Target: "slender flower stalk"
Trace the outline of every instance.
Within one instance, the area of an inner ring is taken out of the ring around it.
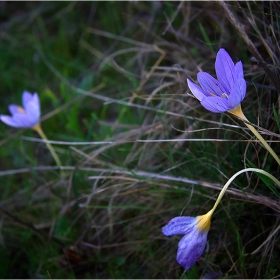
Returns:
[[[269,178],[280,188],[280,181],[274,177],[274,176],[267,172],[261,169],[253,168],[245,168],[247,169],[243,169],[234,174],[227,182],[222,189],[213,207],[209,212],[213,211],[212,212],[212,214],[213,214],[217,207],[224,195],[227,189],[234,179],[241,174],[245,172],[254,172],[262,174],[268,177]]]
[[[61,162],[58,156],[53,147],[48,141],[48,139],[41,127],[40,123],[35,126],[31,128],[38,133],[43,140],[47,140],[46,141],[45,143],[52,155],[57,165],[57,166],[61,166]],[[62,169],[61,172],[62,178],[65,175]]]
[[[9,106],[9,110],[12,116],[4,115],[0,115],[0,120],[6,124],[12,127],[17,128],[29,128],[34,130],[40,135],[43,140],[47,140],[47,138],[41,127],[40,122],[40,117],[41,113],[40,108],[40,102],[37,92],[32,95],[29,91],[24,91],[22,97],[22,101],[23,107],[13,104]],[[57,165],[61,166],[60,160],[51,144],[47,142],[45,142],[53,157]],[[61,169],[61,174],[64,178],[64,173]]]
[[[246,122],[248,120],[243,113],[242,109],[240,104],[236,109],[232,110],[231,110],[228,112],[236,116],[244,121],[244,123],[259,140],[267,150],[272,155],[279,165],[280,165],[280,160],[279,158],[273,150],[265,140],[255,128],[251,125]]]
[[[224,49],[220,49],[217,54],[215,65],[216,73],[218,79],[216,79],[206,72],[200,72],[197,74],[197,78],[201,86],[200,87],[188,79],[187,80],[188,85],[193,94],[201,103],[204,108],[212,112],[217,113],[228,112],[238,117],[243,120],[245,124],[271,154],[280,166],[280,159],[264,139],[254,127],[247,123],[246,124],[247,119],[243,113],[241,107],[241,101],[245,98],[246,90],[246,83],[244,78],[242,62],[240,61],[234,64],[230,56]]]
[[[208,232],[210,228],[211,223],[211,219],[217,207],[224,195],[227,189],[234,179],[241,174],[249,171],[263,174],[270,178],[279,188],[280,186],[280,182],[273,176],[267,172],[261,169],[253,168],[246,168],[234,174],[223,187],[212,209],[204,215],[198,216],[197,217],[183,216],[176,217],[170,220],[168,224],[163,227],[162,230],[163,234],[167,236],[176,235],[184,235],[180,241],[178,245],[177,258],[177,262],[187,270],[191,268],[201,256],[203,253],[207,243],[207,238]]]

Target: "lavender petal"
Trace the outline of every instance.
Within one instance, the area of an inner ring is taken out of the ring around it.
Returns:
[[[242,78],[240,78],[234,83],[229,96],[228,103],[229,109],[233,109],[237,107],[242,101],[245,97],[246,93],[246,81]]]
[[[13,117],[6,115],[1,115],[0,118],[1,121],[7,125],[12,127],[19,128],[19,126],[17,122],[15,121]]]
[[[185,271],[192,267],[201,256],[203,253],[205,249],[207,241],[207,237],[208,231],[200,231],[196,229],[195,230],[194,232],[184,236],[178,244],[177,261],[180,265],[184,267]]]
[[[22,101],[23,107],[26,111],[26,107],[29,102],[32,102],[33,98],[32,94],[30,92],[26,91],[24,91],[22,97]]]
[[[17,105],[11,104],[11,106],[10,104],[8,108],[9,110],[12,115],[19,112],[21,109],[21,107]]]
[[[215,97],[206,97],[202,99],[201,104],[204,108],[214,113],[220,113],[225,112],[229,110],[228,100],[227,98]]]
[[[239,63],[238,61],[234,67],[234,83],[237,80],[242,78],[243,79],[244,79],[243,66],[241,61],[239,61]]]
[[[217,53],[215,65],[216,73],[218,79],[224,86],[228,93],[229,93],[233,82],[234,74],[234,64],[231,58],[227,52],[223,49],[220,49],[218,53]]]
[[[29,102],[26,107],[26,114],[28,119],[29,119],[31,126],[32,127],[37,124],[39,123],[40,119],[40,108],[38,107],[38,103],[33,102]]]
[[[223,93],[228,93],[224,87],[221,83],[206,72],[199,72],[197,75],[198,80],[204,91],[208,92],[208,96],[214,96],[219,95],[217,96],[222,96]]]
[[[201,99],[206,95],[210,95],[205,92],[197,85],[188,79],[187,78],[187,82],[190,89],[194,96],[200,101],[201,101]]]
[[[170,220],[168,224],[162,228],[162,231],[164,235],[169,236],[176,234],[180,235],[184,235],[192,231],[196,224],[196,218],[187,216],[178,216],[180,217],[176,217]]]

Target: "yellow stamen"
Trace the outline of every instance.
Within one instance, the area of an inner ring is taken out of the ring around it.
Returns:
[[[18,107],[17,110],[19,113],[25,114],[26,112],[22,107]]]
[[[208,89],[207,91],[208,93],[213,96],[218,96],[212,92],[211,93]]]
[[[211,223],[211,219],[213,212],[211,209],[207,214],[199,216],[196,217],[197,223],[197,228],[202,231],[208,231],[210,227]]]

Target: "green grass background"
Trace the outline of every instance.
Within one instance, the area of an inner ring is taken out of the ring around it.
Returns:
[[[53,144],[67,175],[63,179],[50,153],[33,130],[17,130],[0,123],[0,154],[1,160],[0,183],[1,192],[0,209],[0,278],[203,278],[277,278],[280,274],[279,264],[280,252],[278,231],[254,254],[249,254],[259,247],[279,225],[279,190],[254,174],[242,175],[236,179],[214,215],[205,252],[194,267],[186,273],[176,262],[177,244],[181,237],[164,237],[160,230],[171,218],[181,215],[199,216],[210,210],[221,188],[234,173],[246,167],[254,166],[266,170],[279,179],[279,168],[273,158],[254,139],[241,122],[227,114],[214,114],[205,110],[190,94],[185,78],[196,80],[196,73],[202,70],[214,75],[214,62],[217,51],[222,47],[228,51],[235,62],[242,60],[247,86],[247,93],[242,105],[243,111],[250,121],[278,135],[263,135],[279,155],[279,95],[259,64],[251,60],[252,55],[216,2],[143,2],[139,1],[121,2],[0,2],[0,71],[1,97],[0,112],[7,115],[9,103],[20,104],[23,90],[38,93],[41,101],[42,126],[49,139],[69,144]],[[279,4],[275,2],[226,2],[275,73],[279,78]],[[95,142],[108,141],[104,144],[75,144],[83,142]],[[169,138],[177,141],[159,142]],[[135,140],[150,140],[143,143]]]

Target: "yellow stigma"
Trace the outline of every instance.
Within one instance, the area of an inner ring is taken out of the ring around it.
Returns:
[[[199,216],[196,217],[197,224],[197,228],[202,231],[208,231],[210,227],[211,223],[211,219],[213,212],[211,209],[207,214]]]
[[[18,112],[23,114],[26,113],[24,109],[22,107],[18,107],[17,110]]]

